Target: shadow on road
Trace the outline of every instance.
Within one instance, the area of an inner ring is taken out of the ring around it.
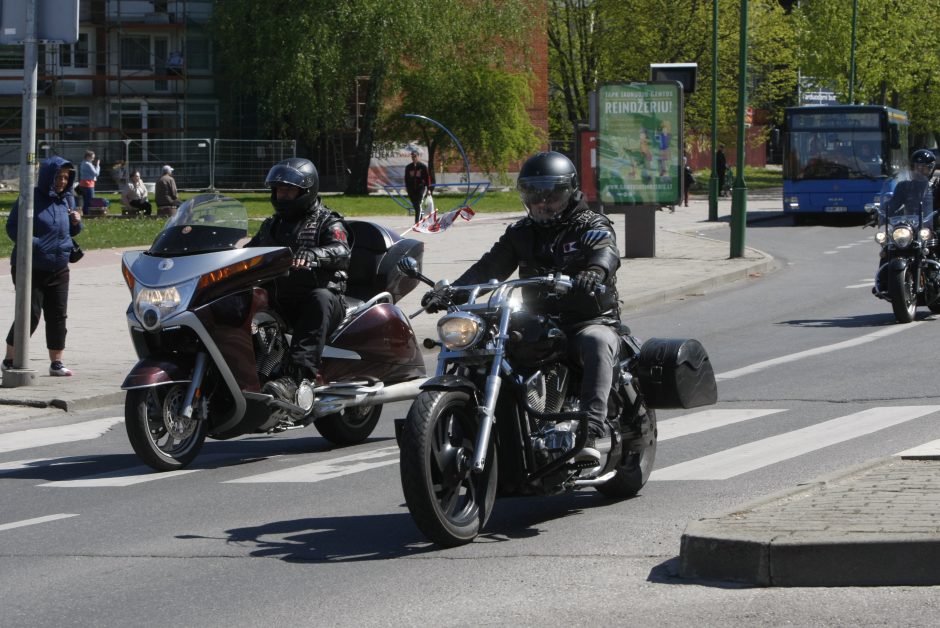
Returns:
[[[680,557],[674,557],[654,567],[650,572],[647,578],[647,582],[658,584],[703,586],[713,588],[735,590],[753,588],[759,588],[749,584],[712,580],[690,579],[684,579],[679,576],[680,562]]]
[[[888,326],[896,324],[894,316],[890,311],[885,313],[871,314],[834,318],[820,319],[796,319],[778,322],[777,325],[784,325],[808,328],[846,328],[879,327]]]

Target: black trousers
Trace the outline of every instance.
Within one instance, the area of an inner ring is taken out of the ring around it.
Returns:
[[[65,348],[67,309],[70,273],[68,266],[58,271],[40,271],[33,269],[32,274],[31,291],[30,336],[36,331],[41,313],[45,320],[46,344],[48,350],[61,350]],[[14,323],[10,329],[6,339],[8,345],[14,345]],[[11,268],[14,287],[16,282],[16,268]]]
[[[324,347],[330,335],[338,326],[345,316],[345,301],[343,296],[325,288],[312,289],[307,295],[291,295],[285,298],[279,294],[274,307],[287,321],[293,329],[290,351],[290,356],[295,368],[299,371],[299,376],[312,379],[317,372]]]
[[[415,223],[419,222],[421,211],[421,202],[425,195],[428,188],[423,186],[414,190],[408,190],[408,196],[414,210],[415,216]]]
[[[128,203],[131,207],[141,212],[147,216],[151,216],[152,208],[151,204],[147,201],[137,200],[132,200]]]

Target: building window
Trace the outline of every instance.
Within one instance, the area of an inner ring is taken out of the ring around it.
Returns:
[[[148,70],[152,67],[151,63],[150,36],[123,36],[120,41],[120,49],[121,53],[120,66],[122,70]]]
[[[24,45],[5,45],[0,47],[0,70],[9,69],[20,70],[24,69]]]
[[[89,52],[88,33],[80,33],[78,41],[74,44],[64,44],[60,45],[60,66],[64,67],[81,68],[87,68]]]
[[[186,38],[186,48],[185,52],[186,60],[186,66],[189,71],[208,71],[211,69],[210,48],[210,43],[208,38],[200,36],[190,36]]]

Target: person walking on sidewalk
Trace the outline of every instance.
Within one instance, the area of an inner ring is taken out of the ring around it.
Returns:
[[[599,464],[601,459],[598,441],[610,438],[607,416],[607,402],[611,390],[615,361],[619,357],[620,338],[617,332],[620,322],[619,298],[616,288],[616,272],[620,265],[620,256],[611,222],[607,217],[590,209],[579,187],[575,166],[568,158],[558,152],[541,152],[529,158],[520,169],[517,188],[528,216],[509,226],[500,239],[455,282],[454,286],[483,283],[495,278],[501,282],[518,270],[521,279],[560,271],[574,278],[574,287],[571,293],[559,299],[545,300],[531,292],[523,291],[523,299],[539,313],[557,316],[567,335],[569,355],[583,370],[580,394],[581,408],[589,414],[589,436],[584,448],[577,454],[576,461]],[[436,289],[424,294],[421,304],[430,312],[446,309],[447,297]],[[598,249],[585,247],[580,241],[587,231],[605,231],[609,236],[607,244]],[[466,300],[466,295],[459,292],[454,295],[456,300]],[[606,288],[601,294],[596,291],[601,284]]]
[[[87,215],[91,208],[91,202],[95,194],[95,185],[100,172],[100,160],[96,158],[95,152],[91,150],[87,150],[84,155],[84,158],[80,165],[79,185],[78,188],[82,196],[83,201],[82,208],[82,214]]]
[[[72,187],[75,177],[73,164],[58,156],[54,156],[42,162],[34,195],[30,336],[37,329],[41,313],[45,320],[46,341],[50,362],[50,376],[72,376],[72,371],[64,366],[62,360],[65,346],[67,309],[69,286],[69,257],[73,247],[72,238],[83,229],[81,214],[76,210]],[[14,328],[12,324],[6,339],[6,351],[2,366],[3,370],[12,368],[14,353]],[[17,239],[18,205],[15,201],[6,224],[7,234],[14,243]],[[12,278],[15,286],[17,249],[15,244],[11,259]]]
[[[411,148],[411,158],[412,162],[405,167],[404,180],[407,193],[415,213],[415,223],[417,224],[421,217],[421,203],[424,198],[425,194],[430,194],[431,182],[429,170],[427,166],[419,160],[419,154],[417,149]]]
[[[727,163],[726,156],[724,152],[725,147],[722,143],[718,149],[716,156],[716,172],[718,180],[719,191],[719,196],[725,196],[726,183]]]

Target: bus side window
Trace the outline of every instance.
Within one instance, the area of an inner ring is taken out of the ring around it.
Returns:
[[[898,125],[894,124],[889,124],[889,134],[890,148],[897,149],[901,148],[900,134]]]

